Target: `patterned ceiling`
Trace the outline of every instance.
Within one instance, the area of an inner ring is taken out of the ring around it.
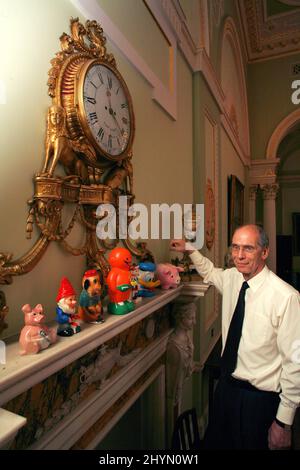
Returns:
[[[251,62],[273,58],[288,54],[300,52],[300,0],[237,0],[239,10],[247,49],[248,60]]]

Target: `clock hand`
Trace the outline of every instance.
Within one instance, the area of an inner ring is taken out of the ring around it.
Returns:
[[[123,128],[122,130],[117,119],[113,112],[113,109],[111,114],[113,118],[116,123],[119,130],[122,136],[123,136],[124,132]]]
[[[107,89],[106,95],[107,95],[109,106],[109,113],[112,117],[117,125],[118,128],[122,136],[123,136],[124,132],[123,128],[122,130],[121,128],[113,110],[111,106],[111,94],[109,90]]]
[[[124,136],[124,129],[122,128],[121,127],[119,123],[111,106],[111,94],[108,88],[106,94],[107,95],[109,107],[109,113],[112,117],[116,124],[122,137]]]

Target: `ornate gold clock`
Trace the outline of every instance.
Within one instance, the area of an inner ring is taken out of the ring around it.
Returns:
[[[99,60],[92,59],[84,64],[79,73],[78,79],[75,78],[75,103],[78,110],[79,120],[85,135],[99,153],[110,160],[119,160],[128,156],[127,153],[131,147],[134,134],[133,122],[134,122],[131,100],[127,87],[122,77],[115,69]]]
[[[65,133],[72,148],[86,165],[91,168],[104,168],[111,166],[110,162],[120,162],[131,157],[134,134],[134,115],[131,97],[125,82],[117,68],[114,57],[106,52],[105,39],[102,29],[96,21],[87,21],[84,27],[77,18],[71,20],[71,35],[63,34],[60,39],[62,51],[53,59],[48,82],[50,95],[53,99],[53,105],[63,109],[65,114]],[[49,171],[48,161],[42,172],[52,175],[54,171]],[[83,171],[79,172],[77,167],[77,172],[83,179]],[[88,171],[89,178],[92,172]],[[54,170],[55,165],[50,169]]]

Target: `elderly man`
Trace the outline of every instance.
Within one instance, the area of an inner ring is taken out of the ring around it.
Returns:
[[[205,447],[211,449],[276,449],[289,448],[291,444],[291,428],[296,410],[300,401],[300,297],[298,292],[268,269],[266,262],[269,253],[268,238],[263,229],[256,225],[245,225],[237,229],[233,235],[231,249],[234,268],[223,270],[215,267],[211,261],[203,256],[184,240],[171,240],[171,249],[180,252],[188,252],[193,263],[206,282],[212,283],[223,296],[222,307],[222,328],[223,348],[221,362],[221,376],[216,389],[214,398],[213,415],[208,427],[204,441]]]

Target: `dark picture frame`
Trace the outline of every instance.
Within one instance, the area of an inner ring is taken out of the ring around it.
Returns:
[[[300,213],[296,212],[293,212],[292,215],[293,235],[293,255],[296,256],[300,256]]]
[[[232,236],[236,228],[244,223],[244,186],[235,175],[231,175],[228,179],[228,245],[231,245]]]

